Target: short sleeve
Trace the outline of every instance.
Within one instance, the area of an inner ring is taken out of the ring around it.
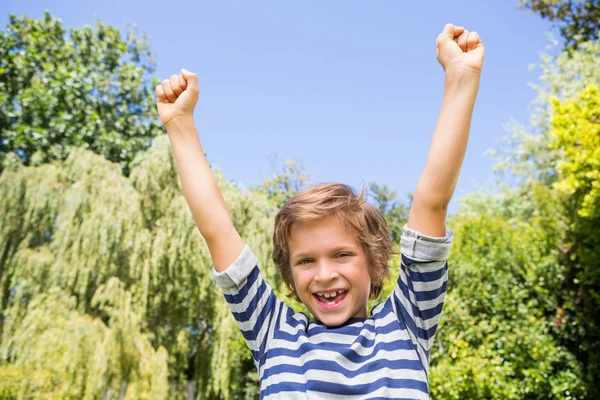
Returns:
[[[244,250],[231,266],[219,273],[213,267],[213,272],[217,285],[222,289],[225,299],[250,350],[254,359],[258,363],[265,351],[272,326],[275,322],[275,317],[281,308],[283,303],[277,299],[271,288],[263,279],[257,264],[257,259],[249,247],[245,246]]]

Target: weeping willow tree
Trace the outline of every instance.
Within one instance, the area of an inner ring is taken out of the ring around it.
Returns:
[[[186,398],[191,391],[199,398],[235,398],[255,386],[252,360],[212,277],[209,252],[194,223],[182,193],[167,138],[157,139],[149,150],[137,156],[129,177],[123,176],[120,166],[84,149],[74,147],[65,161],[37,166],[23,166],[16,162],[0,176],[0,303],[3,312],[0,327],[2,334],[0,353],[0,395],[6,398],[83,399],[159,399]],[[264,192],[241,190],[215,172],[237,228],[258,257],[266,278],[277,288],[284,288],[269,257],[273,220],[277,208]]]

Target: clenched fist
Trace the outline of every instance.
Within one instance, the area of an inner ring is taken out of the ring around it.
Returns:
[[[458,27],[451,24],[447,24],[437,38],[436,43],[436,55],[439,62],[442,66],[447,74],[461,76],[466,72],[471,72],[480,73],[482,68],[484,57],[484,48],[478,33],[469,31],[462,27]]]
[[[158,112],[163,124],[167,126],[178,118],[192,116],[194,108],[198,99],[199,91],[197,75],[182,68],[180,75],[173,75],[168,79],[163,80],[161,84],[156,87],[157,105]]]

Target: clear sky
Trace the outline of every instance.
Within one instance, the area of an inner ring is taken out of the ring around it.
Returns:
[[[10,12],[40,18],[45,8],[71,28],[95,23],[97,18],[108,24],[124,28],[126,20],[132,22],[149,35],[157,66],[156,75],[164,79],[184,67],[199,74],[201,96],[195,115],[202,142],[211,162],[243,186],[260,183],[287,159],[301,160],[312,182],[339,181],[360,188],[369,180],[387,184],[401,195],[413,191],[426,160],[427,152],[441,102],[444,74],[435,57],[435,38],[448,21],[480,33],[486,52],[480,92],[474,114],[470,144],[454,199],[490,182],[494,160],[483,153],[507,134],[503,126],[512,117],[528,123],[527,107],[535,95],[527,83],[537,81],[539,70],[529,71],[547,45],[548,23],[517,8],[519,0],[388,1],[257,1],[55,0],[1,0],[0,21],[3,30]]]

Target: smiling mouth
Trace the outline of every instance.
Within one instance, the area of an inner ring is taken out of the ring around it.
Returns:
[[[332,296],[326,297],[322,295],[314,294],[313,295],[318,305],[325,309],[330,309],[338,307],[345,299],[347,296],[348,291],[343,291],[342,293],[338,293]]]

